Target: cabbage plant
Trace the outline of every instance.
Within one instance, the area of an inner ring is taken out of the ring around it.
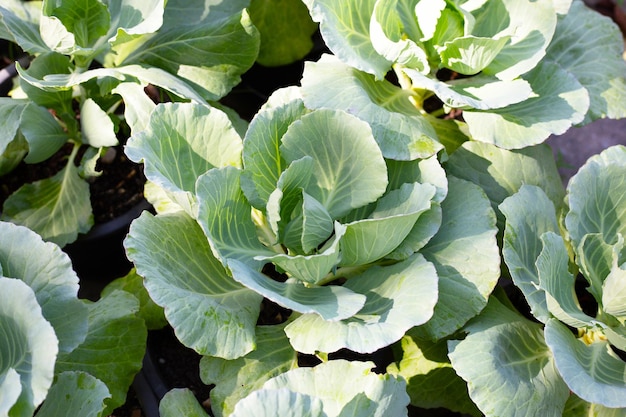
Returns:
[[[180,1],[89,0],[85,1],[46,0],[42,2],[3,0],[0,4],[0,37],[21,46],[31,62],[26,70],[18,61],[19,85],[8,97],[0,98],[0,115],[4,123],[0,138],[0,175],[11,171],[21,161],[30,164],[46,161],[66,144],[70,144],[64,167],[56,175],[22,186],[7,199],[2,208],[2,219],[27,226],[41,234],[45,239],[63,246],[89,230],[93,223],[88,181],[99,175],[96,164],[107,148],[118,145],[118,137],[126,138],[130,131],[141,130],[155,104],[143,89],[149,85],[156,87],[163,98],[201,102],[215,101],[226,95],[255,60],[259,50],[259,35],[245,8],[249,5],[247,0],[212,1],[208,0]]]
[[[132,293],[117,290],[95,302],[78,299],[78,278],[72,269],[70,259],[55,244],[43,241],[41,237],[25,227],[6,222],[0,222],[0,332],[3,338],[0,347],[0,415],[12,417],[47,416],[106,416],[126,401],[127,390],[141,367],[146,343],[147,332],[144,320],[138,316],[139,302]]]
[[[368,123],[342,110],[306,108],[299,87],[276,91],[244,131],[238,131],[221,109],[195,103],[162,103],[153,110],[146,130],[132,136],[124,149],[130,159],[143,163],[149,183],[146,191],[158,214],[144,213],[134,221],[124,245],[153,301],[164,308],[166,317],[181,342],[203,355],[200,372],[206,384],[216,384],[210,395],[214,415],[244,415],[254,406],[262,416],[293,406],[310,408],[312,415],[405,415],[408,399],[402,378],[371,373],[372,362],[345,363],[335,352],[370,355],[400,340],[408,329],[416,328],[426,337],[440,338],[452,334],[483,309],[499,275],[500,260],[496,240],[496,217],[488,199],[479,186],[446,174],[436,156],[406,161],[385,156],[384,145]],[[174,390],[161,407],[175,416],[190,393]],[[298,355],[316,355],[323,363],[314,367],[298,367]],[[276,304],[283,319],[259,320],[260,312],[269,309]]]
[[[626,114],[626,66],[622,58],[623,42],[621,32],[611,20],[588,8],[579,0],[509,0],[477,1],[455,0],[305,0],[314,21],[319,22],[322,36],[333,55],[309,66],[303,79],[305,103],[310,108],[327,107],[343,109],[372,124],[373,128],[386,132],[390,141],[408,145],[405,154],[424,154],[440,143],[456,146],[467,137],[508,149],[517,149],[541,143],[550,135],[563,133],[571,127],[586,124],[598,118],[623,118]],[[385,123],[390,116],[403,123]]]
[[[491,297],[487,307],[452,338],[434,341],[425,339],[411,329],[403,339],[399,351],[399,362],[390,368],[390,372],[406,378],[412,402],[424,406],[437,405],[485,416],[518,415],[575,416],[589,415],[608,416],[624,415],[626,382],[624,299],[625,269],[624,248],[626,147],[618,145],[590,158],[570,180],[565,191],[555,175],[549,175],[550,149],[542,146],[512,152],[491,145],[468,142],[452,155],[446,165],[446,171],[481,185],[496,208],[502,229],[502,253],[510,283]],[[475,409],[427,388],[454,379],[457,386],[467,385]]]

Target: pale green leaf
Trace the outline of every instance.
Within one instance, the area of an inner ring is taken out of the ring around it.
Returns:
[[[403,70],[411,79],[415,88],[421,88],[433,91],[444,104],[452,108],[462,108],[466,110],[485,110],[502,108],[516,103],[525,102],[531,95],[533,91],[530,84],[526,80],[519,78],[512,80],[499,80],[490,76],[477,76],[448,83],[423,74],[415,70],[407,68]]]
[[[589,107],[589,95],[586,89],[569,73],[564,70],[556,63],[541,62],[531,71],[516,80],[523,82],[528,82],[534,94],[525,100],[486,112],[470,111],[464,111],[464,118],[474,139],[494,144],[507,149],[518,149],[541,143],[547,139],[551,134],[563,134],[571,127],[581,122]]]
[[[194,213],[196,179],[213,167],[240,166],[242,141],[226,114],[217,109],[199,104],[185,103],[158,104],[151,114],[148,128],[130,137],[124,151],[131,160],[144,163],[145,174],[148,179],[166,190],[176,202],[186,209],[190,214]]]
[[[439,52],[443,65],[448,68],[461,74],[474,75],[481,71],[490,64],[510,39],[509,37],[501,37],[495,38],[469,36],[457,38],[447,43]]]
[[[268,299],[282,306],[301,313],[315,313],[327,320],[340,320],[355,315],[363,306],[367,297],[340,286],[304,286],[301,282],[290,281],[284,282],[274,281],[269,277],[251,268],[245,264],[235,259],[228,259],[228,266],[235,280]]]
[[[339,2],[332,0],[311,0],[308,5],[313,20],[320,23],[320,30],[324,40],[329,49],[343,62],[362,71],[375,75],[376,79],[382,80],[387,72],[391,67],[391,62],[376,52],[370,40],[370,19],[377,0],[350,0]]]
[[[173,93],[183,99],[187,99],[199,104],[206,104],[206,100],[185,80],[157,67],[147,67],[139,65],[126,65],[115,68],[110,76],[118,78],[125,78],[123,75],[134,77],[145,83],[153,84],[155,86],[160,87]]]
[[[538,186],[542,188],[556,208],[562,208],[565,191],[558,172],[552,150],[546,145],[535,146],[513,151],[505,150],[493,145],[472,141],[465,143],[453,153],[445,164],[446,171],[455,176],[464,179],[481,186],[489,198],[498,217],[498,225],[500,230],[504,230],[504,218],[498,207],[504,199],[514,194],[525,184]]]
[[[333,230],[331,217],[327,211],[317,200],[303,192],[302,217],[302,236],[301,241],[302,247],[305,253],[310,253],[317,248],[329,238]]]
[[[109,146],[116,146],[118,143],[113,122],[106,112],[91,98],[88,98],[82,103],[80,116],[82,136],[82,142],[91,146],[99,148]]]
[[[48,49],[56,52],[62,54],[70,55],[77,52],[81,48],[77,47],[76,39],[73,33],[70,32],[56,16],[50,16],[42,15],[40,18],[39,32],[42,39]]]
[[[578,302],[574,287],[575,278],[568,270],[569,259],[566,246],[561,236],[553,232],[548,231],[541,235],[541,240],[543,247],[536,261],[540,287],[545,293],[548,311],[555,317],[564,323],[575,328],[581,328],[592,326],[595,320],[583,312]]]
[[[310,108],[328,108],[347,111],[368,123],[385,158],[408,160],[430,157],[443,148],[437,140],[437,135],[434,129],[424,118],[411,101],[412,95],[409,91],[398,87],[385,80],[376,81],[372,75],[353,69],[332,56],[324,55],[316,62],[306,62],[302,80],[302,92],[305,104]]]
[[[591,403],[599,404],[613,408],[626,407],[626,363],[617,356],[611,349],[608,342],[598,341],[589,345],[577,340],[568,328],[555,319],[551,319],[545,325],[545,339],[553,355],[559,372],[570,389],[578,396]]]
[[[419,329],[422,338],[435,340],[453,333],[483,309],[487,303],[487,299],[494,288],[500,275],[500,259],[498,246],[496,240],[496,219],[487,197],[477,185],[449,176],[449,192],[442,204],[443,219],[439,231],[421,251],[427,260],[434,264],[439,278],[439,297],[433,317]]]
[[[621,320],[623,324],[626,320],[626,265],[618,266],[616,262],[615,262],[602,287],[602,305],[605,312],[614,316]]]
[[[549,313],[544,290],[540,288],[539,271],[536,262],[543,249],[541,238],[546,232],[559,232],[557,219],[553,204],[540,187],[529,185],[523,185],[517,193],[503,201],[499,207],[506,217],[503,248],[503,256],[514,283],[520,288],[530,306],[533,316],[544,323],[549,317]]]
[[[578,248],[574,248],[576,255],[576,262],[580,269],[582,274],[589,283],[588,291],[593,295],[597,302],[601,303],[603,295],[602,285],[604,281],[609,274],[613,266],[614,252],[620,244],[619,241],[613,247],[605,242],[602,234],[596,233],[590,233],[583,236],[582,240]]]
[[[307,114],[291,124],[284,136],[280,148],[283,157],[287,163],[310,155],[314,161],[313,179],[304,191],[321,203],[328,211],[332,218],[336,219],[346,214],[351,210],[375,201],[384,193],[387,185],[387,174],[385,162],[368,124],[342,111],[323,109]]]
[[[624,173],[626,166],[626,146],[616,145],[605,150],[601,153],[590,158],[571,179],[568,185],[568,193],[567,200],[570,209],[565,220],[565,224],[575,247],[579,245],[584,236],[589,233],[601,233],[608,244],[614,244],[619,234],[626,237],[626,177]]]
[[[233,166],[219,169],[213,169],[199,177],[197,183],[198,215],[198,222],[208,237],[212,250],[225,267],[228,258],[233,258],[245,263],[253,268],[260,269],[264,263],[254,257],[261,256],[270,256],[276,253],[262,244],[257,235],[257,228],[252,219],[252,208],[241,191],[240,184],[241,171]]]
[[[289,343],[284,331],[284,324],[274,326],[260,326],[256,327],[257,348],[243,357],[229,361],[219,358],[207,356],[203,357],[200,362],[200,376],[206,385],[215,384],[215,386],[211,391],[211,408],[216,417],[227,416],[231,414],[237,402],[252,392],[262,387],[263,383],[271,378],[289,370],[297,367],[297,355]]]
[[[29,101],[24,99],[13,99],[6,97],[0,97],[0,155],[5,152],[10,143],[14,140],[21,122],[23,113],[26,108],[29,107]]]
[[[166,5],[162,26],[156,33],[148,36],[142,44],[125,57],[123,65],[136,64],[159,68],[186,81],[206,100],[217,100],[227,94],[231,88],[240,82],[240,75],[250,68],[258,55],[260,36],[241,2],[198,0],[191,1],[181,0],[169,0]]]
[[[596,119],[605,117],[616,118],[626,117],[626,79],[624,75],[626,67],[622,54],[624,50],[623,38],[620,30],[608,17],[588,8],[584,2],[574,0],[567,14],[560,16],[554,37],[547,50],[546,60],[552,61],[557,65],[572,74],[589,92],[590,103],[588,112],[583,123],[588,123]]]
[[[328,413],[325,413],[322,400],[313,396],[299,393],[291,391],[286,388],[279,389],[263,389],[252,393],[240,401],[235,407],[231,416],[234,417],[244,417],[253,415],[260,417],[270,417],[278,415],[288,417],[327,417]]]
[[[308,10],[301,0],[252,0],[250,4],[249,11],[252,21],[260,33],[260,48],[257,62],[265,66],[276,66],[289,64],[305,57],[313,47],[313,42],[311,38],[317,27],[309,15]]]
[[[0,269],[4,276],[19,279],[32,288],[45,318],[54,328],[60,351],[69,352],[84,340],[87,329],[87,309],[77,297],[79,288],[79,280],[72,268],[71,259],[56,245],[43,241],[41,237],[24,227],[0,221]],[[38,254],[35,258],[32,253]]]
[[[413,332],[410,329],[397,346],[399,353],[395,356],[399,359],[397,363],[393,363],[387,368],[387,372],[393,375],[403,377],[407,382],[407,392],[411,399],[411,404],[423,408],[433,408],[444,407],[449,410],[476,416],[482,415],[470,399],[467,390],[467,385],[455,372],[448,358],[447,339],[442,339],[436,342],[425,341],[413,336]]]
[[[69,139],[67,133],[59,123],[46,108],[45,108],[33,104],[26,107],[22,115],[22,120],[20,130],[28,143],[28,153],[25,159],[25,163],[39,163],[49,158],[57,152]]]
[[[0,37],[16,43],[26,52],[33,54],[38,54],[50,51],[47,46],[43,41],[39,32],[39,24],[40,6],[35,3],[18,1],[11,1],[10,4],[4,4],[0,9]]]
[[[124,403],[126,399],[126,395],[135,375],[141,368],[146,346],[147,331],[144,321],[137,316],[139,302],[132,294],[122,291],[115,291],[95,302],[88,304],[89,310],[88,318],[89,326],[84,342],[70,353],[60,353],[55,370],[58,373],[66,371],[84,371],[105,383],[112,396],[104,402],[109,413]]]
[[[108,35],[115,35],[108,41],[115,46],[123,41],[133,39],[135,35],[149,34],[157,31],[162,26],[165,3],[165,0],[157,0],[143,1],[139,3],[131,0],[114,1],[106,0],[105,3],[110,14],[111,22]]]
[[[200,404],[191,390],[187,388],[174,388],[165,394],[159,403],[159,415],[162,417],[177,417],[181,416],[190,417],[209,417],[209,416]]]
[[[389,179],[389,190],[398,189],[405,183],[413,183],[415,182],[432,184],[437,188],[433,200],[440,203],[446,198],[448,190],[448,182],[446,176],[446,172],[441,165],[436,154],[429,158],[410,161],[406,161],[386,160]]]
[[[519,320],[510,321],[470,333],[463,341],[449,341],[449,356],[455,371],[467,382],[470,396],[480,410],[488,416],[560,416],[570,392],[556,369],[551,352],[544,341],[541,325],[525,320],[520,316]]]
[[[292,392],[314,397],[322,400],[324,412],[329,416],[346,417],[356,415],[365,415],[374,417],[395,416],[401,417],[407,415],[406,407],[410,401],[405,391],[406,383],[402,380],[386,374],[382,375],[373,373],[369,370],[375,365],[371,362],[364,362],[340,360],[333,360],[310,368],[299,368],[289,371],[267,381],[261,391],[287,389]]]
[[[137,83],[129,82],[122,82],[115,87],[111,92],[121,96],[124,102],[124,117],[131,130],[131,135],[134,135],[148,127],[149,123],[150,114],[156,106],[144,91],[145,87]]]
[[[338,264],[341,257],[340,246],[347,227],[335,222],[334,235],[332,238],[318,253],[306,255],[300,255],[278,254],[271,256],[259,256],[254,259],[266,262],[271,262],[282,269],[290,275],[300,281],[311,284],[320,284],[331,272]]]
[[[363,265],[377,260],[390,253],[398,247],[410,233],[420,215],[431,208],[431,200],[437,190],[431,184],[408,183],[401,186],[398,190],[394,190],[386,194],[378,201],[374,210],[367,219],[359,220],[346,224],[347,230],[341,242],[342,257],[340,262],[340,266],[352,266]]]
[[[1,218],[27,227],[37,232],[46,240],[51,241],[61,246],[74,241],[80,233],[85,233],[92,227],[93,219],[89,194],[89,185],[79,176],[77,167],[72,162],[52,177],[22,186],[5,201]]]
[[[0,356],[3,360],[0,364],[0,386],[3,394],[7,388],[6,400],[0,396],[0,410],[9,410],[9,415],[17,417],[30,417],[45,398],[52,383],[58,349],[58,341],[53,328],[42,314],[42,310],[32,289],[27,285],[17,279],[7,278],[0,276],[0,330],[4,341],[0,346]],[[5,384],[15,383],[21,384],[21,390],[11,387],[5,388]]]
[[[350,278],[343,286],[366,297],[365,305],[358,313],[351,317],[340,321],[326,321],[314,313],[301,316],[286,327],[285,331],[295,349],[300,352],[313,354],[317,351],[330,353],[345,348],[358,353],[371,353],[399,340],[409,328],[425,323],[431,318],[437,299],[437,290],[438,278],[434,266],[418,253],[404,261],[388,266],[373,266],[363,273]]]
[[[84,48],[92,47],[100,37],[106,34],[110,25],[110,15],[108,9],[105,4],[97,0],[66,0],[63,2],[44,2],[43,13],[46,16],[53,16],[59,19],[65,28],[74,35],[77,46]]]
[[[112,77],[116,79],[123,80],[124,76],[119,69],[97,68],[81,72],[76,71],[69,73],[69,64],[66,67],[64,72],[59,72],[42,74],[40,78],[32,73],[33,69],[32,63],[27,72],[17,62],[16,67],[21,79],[30,85],[46,92],[53,92],[65,95],[64,99],[71,98],[71,87],[84,83],[92,79],[97,78]],[[60,61],[59,66],[64,58],[69,63],[64,55],[56,54],[48,54],[37,57],[47,56],[51,56]],[[30,98],[33,98],[28,90],[27,92]],[[44,105],[41,101],[37,104]]]
[[[259,313],[261,297],[238,284],[229,276],[222,265],[213,255],[206,237],[196,222],[183,212],[154,216],[145,213],[133,222],[125,244],[128,257],[135,263],[138,274],[144,277],[144,284],[154,302],[165,309],[166,318],[176,331],[179,341],[201,353],[230,359],[239,357],[254,349],[254,329]]]
[[[15,369],[11,368],[2,371],[0,375],[0,389],[3,394],[2,398],[0,398],[0,412],[3,415],[8,416],[9,411],[16,403],[22,390],[20,380],[20,376]]]
[[[48,417],[81,416],[99,416],[104,410],[105,406],[104,401],[110,398],[110,394],[105,384],[101,381],[86,372],[68,371],[59,374],[53,385],[48,393],[46,400],[36,414],[36,417]]]
[[[72,104],[72,92],[65,84],[71,80],[85,81],[91,78],[91,71],[87,71],[85,76],[71,75],[73,67],[68,57],[57,53],[50,52],[39,55],[30,63],[27,70],[22,69],[20,63],[16,61],[16,68],[20,77],[20,87],[29,99],[40,106],[56,110],[60,114],[71,111],[73,115]],[[55,81],[45,81],[52,77]],[[99,71],[96,74],[106,75]]]
[[[370,23],[370,38],[373,46],[377,52],[391,62],[400,64],[404,66],[416,69],[421,72],[428,73],[430,69],[426,52],[420,41],[424,38],[422,31],[418,24],[419,16],[417,12],[420,2],[415,0],[407,1],[400,1],[378,0],[375,5]]]
[[[557,14],[552,0],[499,0],[483,2],[484,6],[472,13],[475,19],[472,35],[490,38],[510,36],[510,40],[486,69],[485,72],[492,74],[503,80],[507,79],[511,80],[533,69],[546,54],[546,49],[552,40],[557,24]],[[499,19],[493,16],[501,16],[503,12],[507,14]]]
[[[297,99],[281,102],[280,91],[271,96],[266,104],[255,116],[251,122],[244,138],[244,143],[242,155],[244,170],[242,178],[242,188],[251,204],[258,209],[265,209],[270,195],[276,188],[278,180],[287,166],[279,150],[281,141],[290,124],[302,117],[307,112],[301,99]],[[279,102],[274,104],[274,100]]]
[[[276,186],[277,187],[269,196],[266,211],[269,223],[274,233],[276,234],[278,241],[284,241],[285,237],[285,228],[292,220],[294,210],[298,205],[302,205],[304,196],[302,189],[307,186],[311,178],[313,171],[313,158],[306,156],[298,160],[294,161],[281,173]],[[330,223],[330,230],[332,230],[332,219],[329,219]],[[326,238],[330,235],[330,231],[325,237]]]

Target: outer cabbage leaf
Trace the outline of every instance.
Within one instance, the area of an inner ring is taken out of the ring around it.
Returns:
[[[487,111],[464,111],[464,118],[474,139],[484,142],[492,143],[500,147],[508,149],[518,149],[542,143],[552,134],[561,134],[566,132],[569,128],[583,120],[585,114],[589,108],[589,95],[586,89],[569,73],[556,64],[541,62],[530,71],[517,80],[522,81],[527,81],[535,94],[515,104],[511,104],[504,107]]]
[[[45,239],[62,246],[75,240],[79,233],[86,233],[93,226],[93,216],[89,194],[89,184],[80,177],[77,166],[70,162],[60,171],[52,177],[23,185],[5,201],[0,219],[25,226],[38,233]],[[71,154],[70,160],[75,155]]]
[[[553,354],[559,372],[571,390],[578,396],[591,403],[599,404],[612,408],[626,407],[626,363],[613,352],[607,341],[597,341],[589,345],[580,340],[577,340],[568,328],[555,319],[551,319],[545,325],[545,339]]]
[[[434,264],[439,278],[439,297],[433,317],[425,324],[418,328],[420,338],[436,340],[453,333],[483,309],[487,303],[487,299],[494,288],[500,275],[500,258],[496,238],[496,218],[487,198],[477,185],[449,176],[449,192],[442,204],[443,220],[438,232],[421,251],[426,259]],[[466,259],[473,259],[470,264]],[[461,298],[464,303],[458,303]]]
[[[6,97],[0,97],[0,114],[2,117],[0,120],[0,156],[4,153],[10,143],[14,140],[19,128],[24,110],[29,106],[29,101],[25,99],[14,99]]]
[[[295,349],[300,352],[313,354],[318,351],[329,353],[344,348],[360,353],[371,353],[395,342],[401,338],[408,329],[426,322],[432,316],[434,307],[437,301],[437,274],[434,266],[418,253],[402,262],[387,266],[373,266],[361,274],[350,278],[343,286],[367,297],[364,307],[352,317],[339,321],[326,321],[316,314],[302,315],[286,327],[285,331]]]
[[[369,371],[374,365],[370,362],[351,362],[343,360],[333,360],[311,368],[300,368],[289,371],[271,379],[264,384],[262,389],[253,393],[261,401],[267,396],[274,397],[277,390],[287,390],[294,393],[315,398],[322,401],[324,414],[314,414],[312,415],[344,417],[356,415],[366,415],[374,417],[393,416],[406,416],[409,399],[405,391],[405,382],[390,375],[379,375]],[[344,382],[351,381],[350,385]]]
[[[58,349],[58,341],[53,328],[44,316],[33,291],[29,286],[19,280],[0,276],[0,332],[4,341],[0,346],[0,356],[3,360],[0,364],[0,386],[3,394],[0,398],[0,410],[6,411],[4,415],[20,417],[30,417],[45,398],[52,383]]]
[[[253,23],[260,33],[260,50],[256,61],[265,66],[276,66],[289,64],[305,57],[314,46],[311,37],[318,27],[311,19],[308,10],[301,0],[255,0],[250,3],[249,12]]]
[[[305,115],[290,125],[282,140],[280,151],[285,160],[289,163],[306,156],[312,157],[314,161],[313,178],[304,191],[321,203],[328,211],[332,218],[336,219],[346,214],[351,210],[373,202],[383,195],[388,183],[386,166],[381,152],[375,140],[368,124],[345,112],[322,109]]]
[[[618,253],[624,245],[621,238],[614,246],[607,244],[604,240],[603,235],[599,233],[589,233],[584,236],[578,248],[575,248],[576,257],[575,260],[582,274],[589,283],[587,290],[592,294],[598,303],[602,303],[603,292],[603,283],[614,267],[614,260],[616,260],[616,252]]]
[[[192,417],[209,417],[202,406],[198,402],[193,392],[187,388],[174,388],[164,395],[159,404],[159,415],[162,417],[177,417],[181,416]]]
[[[72,268],[71,260],[59,247],[51,243],[44,242],[40,236],[24,227],[15,225],[10,223],[0,222],[0,271],[3,276],[20,279],[33,290],[46,320],[53,326],[60,352],[70,352],[83,341],[88,328],[87,317],[87,309],[83,302],[77,298],[79,287],[79,280]]]
[[[247,5],[248,1],[170,0],[166,4],[162,27],[157,32],[145,38],[141,45],[128,54],[120,65],[137,64],[160,68],[185,80],[207,100],[217,100],[227,94],[233,86],[240,82],[240,75],[252,66],[258,54],[259,49],[260,35],[252,23],[248,14],[244,9]],[[231,45],[239,45],[235,49]]]
[[[147,331],[144,321],[136,315],[139,308],[138,300],[131,294],[123,291],[114,291],[106,297],[102,298],[97,303],[90,303],[88,316],[89,328],[84,342],[71,352],[60,354],[57,362],[55,372],[60,373],[66,371],[84,371],[105,383],[111,394],[111,398],[106,400],[107,410],[104,415],[107,415],[125,402],[127,393],[135,375],[141,368],[146,346]]]
[[[242,262],[234,259],[228,259],[228,265],[234,279],[257,293],[282,306],[301,313],[315,313],[327,320],[336,321],[352,316],[360,310],[366,301],[366,297],[341,286],[305,286],[300,282],[293,280],[285,282],[274,281],[269,277],[251,268]]]
[[[371,75],[352,68],[330,55],[323,55],[318,62],[306,62],[302,80],[302,92],[305,104],[310,108],[328,108],[346,111],[369,123],[375,138],[386,159],[409,160],[430,157],[443,148],[437,140],[437,133],[410,100],[413,95],[408,91],[395,86],[386,80],[376,80]]]
[[[105,399],[110,399],[110,394],[106,385],[101,381],[89,374],[84,372],[72,371],[67,371],[59,374],[53,385],[48,393],[46,400],[36,414],[36,417],[62,417],[71,415],[74,416],[98,416],[105,411]]]
[[[340,60],[353,67],[374,75],[378,80],[382,80],[387,72],[391,67],[391,62],[379,54],[374,48],[370,39],[370,19],[377,0],[350,0],[339,2],[331,0],[306,0],[305,4],[309,7],[310,13],[314,21],[320,23],[320,31],[327,46]]]
[[[586,234],[593,233],[601,233],[606,243],[613,244],[617,241],[619,234],[626,238],[626,178],[623,174],[626,167],[626,146],[616,145],[605,150],[601,153],[590,158],[571,179],[568,185],[568,192],[567,201],[570,209],[564,221],[574,246],[578,246]]]
[[[145,174],[148,179],[166,190],[174,200],[191,214],[195,214],[195,183],[199,176],[214,167],[233,166],[241,166],[241,157],[242,141],[226,114],[218,109],[198,104],[184,103],[168,103],[158,105],[151,114],[148,128],[131,137],[126,145],[125,152],[132,161],[144,163]]]
[[[136,266],[138,274],[144,277],[145,286],[153,300],[165,309],[166,318],[176,331],[177,336],[182,343],[200,353],[231,359],[239,357],[254,349],[254,328],[259,314],[261,297],[238,284],[230,278],[221,263],[214,257],[206,237],[197,223],[182,211],[154,217],[146,212],[133,222],[125,243],[127,254]]]
[[[543,189],[556,208],[562,208],[565,193],[551,149],[546,144],[513,151],[505,150],[493,145],[472,141],[464,144],[453,153],[445,164],[446,171],[453,175],[481,186],[489,198],[498,217],[498,225],[500,230],[504,230],[504,218],[498,207],[504,199],[516,193],[522,185],[526,184],[539,186]]]
[[[28,143],[28,153],[24,160],[27,163],[39,163],[49,158],[61,148],[69,139],[67,133],[59,123],[46,108],[31,104],[25,108],[23,113],[20,128],[21,132]]]
[[[297,355],[289,343],[284,331],[284,325],[258,326],[256,330],[257,348],[243,357],[229,361],[219,358],[207,356],[203,357],[200,362],[200,376],[206,385],[215,384],[210,394],[211,398],[211,409],[216,417],[231,415],[236,403],[242,398],[262,387],[263,383],[271,378],[289,370],[297,367]]]
[[[278,415],[289,417],[327,417],[328,415],[323,410],[323,401],[312,396],[291,391],[286,388],[272,390],[262,390],[256,391],[240,401],[236,406],[231,416],[234,417],[243,417],[253,415],[261,417],[269,417]]]
[[[622,56],[624,49],[622,33],[616,25],[607,17],[590,9],[581,1],[573,1],[568,13],[559,17],[557,28],[551,43],[548,48],[545,60],[552,62],[572,74],[589,92],[590,104],[583,123],[585,124],[602,117],[619,118],[626,117],[626,79],[624,75],[626,71],[626,64]],[[602,49],[596,46],[602,44]],[[586,22],[585,26],[579,23]]]
[[[410,329],[395,347],[394,352],[399,361],[388,366],[387,372],[393,375],[403,377],[407,382],[407,392],[411,399],[411,404],[423,408],[433,408],[444,407],[449,410],[474,416],[482,416],[468,395],[466,382],[457,375],[450,362],[448,356],[447,339],[442,339],[436,342],[425,341],[414,336],[414,332]]]
[[[538,268],[536,262],[543,249],[541,238],[546,232],[560,232],[553,204],[539,187],[524,184],[516,194],[505,199],[499,206],[506,218],[503,247],[503,256],[514,283],[520,288],[530,306],[532,315],[544,323],[550,316],[546,302],[546,296],[544,290],[540,286],[540,280]],[[548,271],[544,270],[544,274]]]
[[[42,39],[39,30],[40,5],[35,3],[16,1],[10,2],[6,2],[4,6],[0,8],[0,38],[5,39],[18,44],[24,51],[33,54],[47,53],[49,49]]]
[[[466,327],[470,334],[463,340],[449,342],[450,351],[449,356],[455,370],[468,384],[470,397],[486,416],[520,416],[533,415],[556,416],[561,414],[570,392],[557,371],[550,349],[544,342],[541,325],[527,320],[517,313],[510,310],[493,297],[484,312]]]

